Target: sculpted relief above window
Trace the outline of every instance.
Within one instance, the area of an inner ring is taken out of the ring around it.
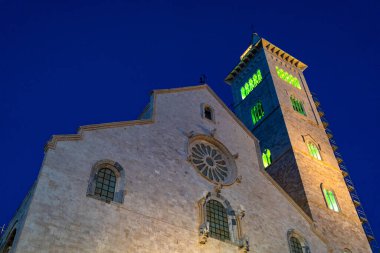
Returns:
[[[236,168],[235,162],[233,157],[227,149],[221,144],[213,138],[207,138],[195,137],[190,141],[189,150],[189,160],[192,164],[195,169],[205,178],[210,181],[216,184],[229,185],[235,182],[237,173]]]

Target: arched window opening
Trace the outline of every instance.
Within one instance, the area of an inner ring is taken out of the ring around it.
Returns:
[[[8,239],[7,240],[7,241],[2,252],[3,253],[9,253],[11,251],[14,241],[16,234],[16,229],[14,229],[11,233]]]
[[[337,200],[337,199],[333,190],[324,188],[322,184],[322,189],[324,197],[327,207],[331,210],[336,211],[334,212],[339,212],[340,210]]]
[[[289,245],[290,253],[309,253],[311,252],[307,241],[302,237],[300,233],[299,233],[293,229],[292,229],[288,231],[288,241]]]
[[[318,147],[313,143],[312,142],[308,142],[307,144],[310,155],[319,160],[322,160]]]
[[[293,96],[290,96],[290,101],[291,99],[292,106],[294,110],[295,111],[301,114],[306,116],[306,113],[304,109],[303,103],[302,101],[298,99]]]
[[[260,101],[255,104],[255,105],[251,110],[251,115],[254,126],[264,115],[264,110],[261,101]]]
[[[204,116],[206,119],[213,120],[213,111],[211,107],[207,106],[205,106],[204,111]]]
[[[303,253],[302,245],[301,244],[297,237],[291,236],[289,240],[290,245],[291,253]]]
[[[126,192],[126,182],[125,171],[119,163],[106,159],[96,162],[91,171],[89,182],[87,190],[87,196],[95,198],[104,201],[108,203],[112,202],[115,203],[123,203]]]
[[[98,171],[96,179],[95,196],[97,196],[104,200],[109,201],[113,201],[114,199],[115,190],[116,184],[116,177],[114,172],[110,169],[106,168],[103,168]]]
[[[224,206],[219,202],[215,200],[209,200],[206,205],[206,214],[207,222],[209,222],[209,224],[210,236],[217,239],[224,241],[226,240],[230,240],[230,235],[227,214],[227,212]]]
[[[271,153],[269,149],[265,149],[263,153],[262,152],[262,157],[264,168],[267,168],[270,164],[271,166],[272,160]]]
[[[347,249],[344,249],[343,253],[352,253],[352,251],[346,248]]]

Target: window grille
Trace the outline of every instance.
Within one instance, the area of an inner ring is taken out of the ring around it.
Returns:
[[[292,236],[291,238],[290,236],[289,242],[290,240],[290,245],[291,253],[303,253],[303,251],[302,246],[300,242],[296,237]]]
[[[255,106],[251,109],[251,114],[254,126],[264,115],[264,112],[263,107],[261,102],[259,102],[261,101],[257,102]]]
[[[114,199],[115,190],[116,184],[116,177],[114,173],[111,169],[105,168],[103,168],[98,171],[96,179],[96,184],[95,191],[94,195],[99,197],[107,201],[113,201]]]
[[[224,241],[226,240],[230,240],[230,235],[228,221],[227,213],[225,207],[219,202],[215,200],[209,200],[206,205],[206,212],[207,222],[209,222],[209,226],[210,236],[217,239]]]

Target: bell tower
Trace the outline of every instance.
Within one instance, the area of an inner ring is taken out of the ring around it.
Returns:
[[[313,221],[316,227],[323,233],[332,252],[342,252],[346,249],[356,252],[371,252],[370,246],[345,181],[344,176],[336,158],[333,148],[326,133],[326,124],[322,121],[307,84],[303,72],[308,66],[270,42],[254,34],[251,45],[240,57],[239,63],[225,79],[232,89],[235,113],[259,140],[262,153],[263,164],[267,173],[276,181]]]

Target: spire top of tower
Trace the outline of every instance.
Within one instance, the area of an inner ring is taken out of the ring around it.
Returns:
[[[251,44],[254,45],[258,42],[259,42],[260,38],[261,39],[259,35],[258,34],[254,32],[252,35],[252,39]]]

